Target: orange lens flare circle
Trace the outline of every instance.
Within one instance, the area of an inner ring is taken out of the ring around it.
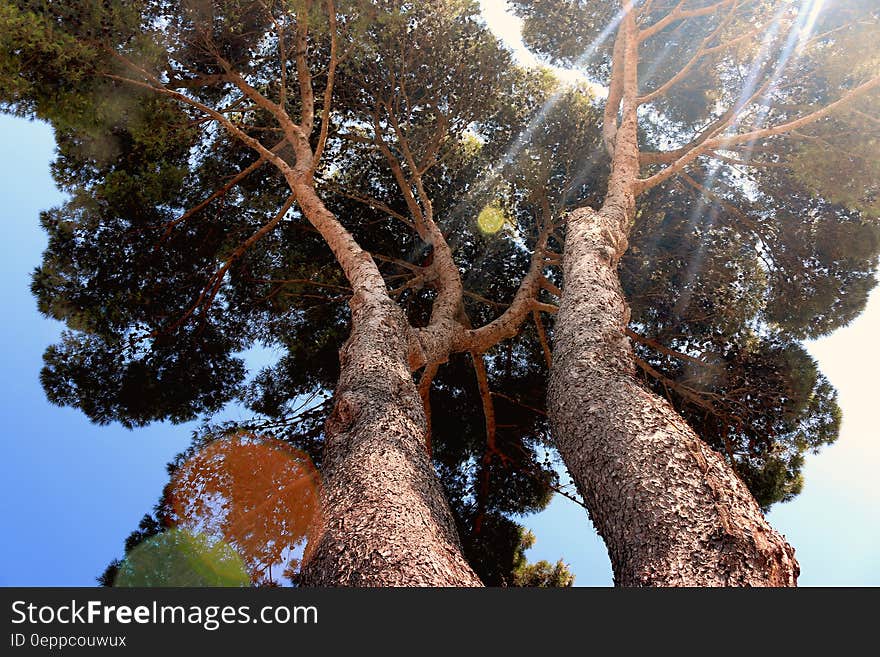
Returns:
[[[168,499],[177,526],[220,538],[233,547],[245,562],[254,583],[277,581],[279,575],[291,576],[297,573],[310,546],[317,543],[322,525],[320,510],[321,490],[319,474],[307,454],[277,439],[246,433],[215,439],[185,461],[174,473],[168,492]]]

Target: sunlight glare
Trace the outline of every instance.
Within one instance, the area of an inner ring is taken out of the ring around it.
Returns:
[[[502,209],[497,204],[493,203],[484,207],[479,214],[477,218],[477,224],[481,232],[487,235],[494,234],[501,230],[506,222],[506,218]]]

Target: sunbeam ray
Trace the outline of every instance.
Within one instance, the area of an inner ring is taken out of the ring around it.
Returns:
[[[454,251],[460,240],[460,231],[456,230],[469,218],[464,216],[470,204],[502,179],[505,170],[522,152],[532,140],[536,132],[546,121],[549,114],[568,91],[568,87],[561,84],[545,102],[501,157],[497,163],[487,166],[477,178],[474,185],[460,202],[454,206],[444,218],[438,221],[444,233],[450,235],[450,246]],[[573,68],[578,69],[584,67],[614,32],[630,9],[634,6],[634,2],[628,2],[618,11],[575,61]],[[484,258],[486,253],[485,249],[480,257]],[[467,281],[467,272],[462,279]]]
[[[771,20],[747,75],[736,102],[733,107],[738,109],[737,115],[727,130],[729,134],[737,130],[742,120],[742,113],[750,103],[752,98],[762,81],[760,74],[779,34],[785,15],[790,9],[783,4],[776,11]],[[689,304],[693,294],[693,288],[704,262],[707,246],[705,239],[701,239],[699,246],[688,264],[681,296],[675,303],[675,312],[677,317]],[[710,204],[707,195],[713,189],[723,164],[720,160],[712,159],[708,166],[708,172],[702,184],[707,191],[700,196],[688,219],[688,232],[693,232],[706,208]],[[771,75],[771,83],[784,67],[780,62],[787,61],[786,47],[792,42],[791,35],[798,32],[792,25],[778,61]],[[718,212],[710,212],[709,223],[703,227],[704,234],[712,230]]]

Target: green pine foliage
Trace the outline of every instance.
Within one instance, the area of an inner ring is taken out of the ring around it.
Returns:
[[[129,2],[2,0],[0,4],[0,109],[53,124],[58,147],[52,175],[69,200],[39,218],[50,242],[31,282],[39,311],[68,327],[61,341],[46,350],[41,380],[50,402],[79,408],[94,422],[136,427],[157,421],[204,421],[192,447],[246,428],[273,436],[309,454],[320,470],[324,420],[339,371],[338,351],[348,334],[347,283],[328,248],[294,206],[270,233],[216,275],[236,248],[277,213],[290,193],[283,178],[268,164],[227,189],[229,181],[258,157],[192,108],[118,78],[139,76],[132,65],[208,106],[229,108],[239,126],[270,149],[282,138],[270,113],[239,100],[229,82],[217,81],[219,55],[269,97],[278,98],[281,76],[275,27],[265,7],[281,12],[279,2],[145,0]],[[845,325],[860,313],[873,286],[880,241],[877,199],[877,121],[868,97],[847,113],[809,128],[804,139],[758,142],[754,158],[767,167],[719,167],[703,162],[688,171],[691,182],[673,180],[644,196],[619,274],[632,308],[631,329],[645,384],[667,397],[707,442],[727,456],[765,509],[801,491],[804,456],[836,440],[841,423],[835,392],[800,343]],[[330,112],[325,156],[316,176],[317,191],[363,247],[372,253],[414,327],[427,323],[435,291],[429,284],[407,286],[408,264],[428,264],[431,250],[395,216],[408,209],[390,169],[371,138],[377,121],[395,156],[403,154],[382,107],[393,105],[416,156],[438,147],[441,157],[423,179],[466,286],[465,308],[474,326],[490,321],[510,302],[527,267],[539,216],[559,217],[581,204],[600,204],[609,167],[601,142],[601,102],[588,87],[563,89],[546,70],[523,71],[480,22],[477,3],[457,0],[359,2],[336,2],[341,52]],[[469,560],[484,582],[491,585],[568,586],[573,581],[563,564],[527,564],[523,553],[532,543],[515,518],[544,509],[561,482],[547,459],[546,367],[537,329],[528,323],[517,336],[486,353],[502,457],[490,460],[488,495],[480,493],[480,462],[487,450],[482,405],[470,356],[455,355],[440,369],[431,393],[433,456]],[[594,80],[608,74],[611,40],[595,41],[613,18],[614,2],[515,1],[511,4],[525,17],[525,43],[551,61],[582,66]],[[769,115],[776,122],[877,70],[876,58],[849,67],[847,52],[876,41],[877,12],[870,2],[838,2],[863,21],[843,28],[851,14],[826,12],[816,31],[837,30],[818,60],[800,59],[792,78],[809,82],[781,86]],[[733,78],[754,53],[734,48],[722,66],[703,67],[644,116],[643,147],[682,142],[731,96]],[[639,73],[646,91],[681,69],[710,17],[653,38],[657,60],[643,62]],[[316,99],[323,95],[331,43],[324,5],[312,2],[310,43]],[[126,544],[126,554],[173,523],[162,503]],[[242,352],[257,346],[277,355],[274,364],[249,372]],[[248,408],[255,419],[230,425],[215,418],[232,403]],[[481,231],[477,219],[486,207],[506,218],[498,232]],[[292,117],[299,111],[299,95],[290,83],[284,107]],[[200,30],[209,30],[216,54],[199,47]],[[105,585],[115,580],[118,562],[101,577]],[[730,35],[746,28],[737,18],[725,28]],[[561,251],[564,230],[550,244]],[[187,453],[168,468],[172,477]]]

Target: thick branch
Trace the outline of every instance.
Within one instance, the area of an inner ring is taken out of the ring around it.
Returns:
[[[480,534],[483,520],[485,516],[489,492],[490,477],[492,460],[497,456],[503,458],[505,457],[498,451],[496,443],[496,422],[491,390],[488,381],[488,375],[482,353],[471,352],[472,359],[481,398],[485,423],[486,441],[486,448],[482,457],[479,478],[480,488],[477,495],[477,512],[474,519],[473,532],[476,536]]]
[[[624,59],[626,55],[624,28],[620,27],[615,40],[612,53],[612,67],[607,100],[605,105],[603,123],[603,140],[607,153],[613,157],[615,140],[618,127],[618,115],[623,94],[624,82]]]
[[[529,270],[521,282],[512,302],[500,316],[491,322],[477,329],[467,331],[464,337],[464,342],[472,351],[484,351],[506,338],[513,337],[530,312],[536,308],[537,296],[540,289],[545,265],[545,252],[548,236],[548,230],[544,229],[540,234],[533,253]]]

